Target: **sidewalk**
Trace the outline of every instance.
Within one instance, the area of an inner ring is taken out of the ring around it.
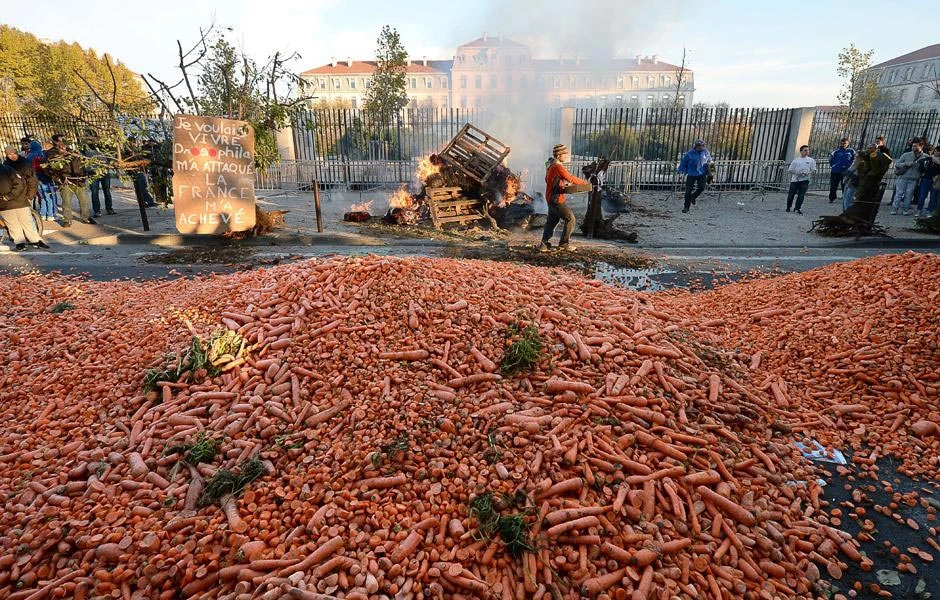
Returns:
[[[719,248],[882,246],[903,247],[907,245],[922,247],[940,246],[940,237],[913,231],[914,217],[892,216],[888,204],[883,204],[877,220],[893,238],[827,238],[808,232],[817,216],[841,213],[841,199],[831,205],[824,195],[808,194],[801,215],[784,212],[785,194],[769,193],[762,198],[746,192],[708,193],[700,198],[689,214],[681,214],[681,194],[670,197],[668,191],[635,193],[632,200],[638,209],[620,216],[617,222],[620,227],[637,231],[640,240],[630,248],[697,247]],[[342,222],[343,214],[355,203],[372,202],[371,214],[378,215],[385,213],[390,190],[365,193],[325,191],[321,193],[323,233],[317,233],[312,192],[258,191],[258,205],[265,210],[287,210],[286,227],[269,236],[250,238],[238,243],[260,245],[325,245],[380,246],[404,243],[433,246],[459,243],[420,238],[404,242],[398,237],[380,235],[356,224]],[[56,223],[46,223],[45,240],[51,244],[103,246],[141,244],[169,247],[207,246],[236,243],[212,236],[181,235],[176,231],[172,206],[147,209],[151,231],[143,232],[138,206],[131,190],[116,187],[113,191],[115,216],[102,215],[97,225],[86,225],[75,220],[71,228],[63,229]],[[510,236],[512,245],[538,242],[540,231],[530,231]],[[570,204],[579,218],[586,212],[586,194],[570,196]]]

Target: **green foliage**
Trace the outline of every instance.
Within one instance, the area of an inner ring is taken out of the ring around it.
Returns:
[[[511,375],[518,373],[531,371],[537,365],[541,358],[544,345],[543,341],[536,325],[531,322],[523,327],[520,323],[515,322],[508,325],[505,336],[506,348],[501,364],[501,369],[504,374]]]
[[[58,303],[53,306],[50,310],[51,313],[58,314],[62,313],[69,310],[73,310],[76,306],[70,302],[66,300]]]
[[[212,437],[205,431],[201,431],[197,436],[192,444],[168,447],[163,454],[167,455],[178,453],[183,454],[183,462],[189,465],[195,466],[201,463],[211,463],[220,450],[220,441]]]
[[[472,498],[469,505],[469,515],[477,520],[478,530],[478,535],[481,539],[488,540],[498,534],[510,555],[517,558],[526,552],[532,552],[534,548],[529,537],[529,525],[526,521],[525,515],[520,513],[502,514],[502,511],[507,510],[517,504],[515,499],[504,494],[496,498],[489,490]]]
[[[17,113],[59,119],[63,114],[80,116],[102,112],[108,107],[102,100],[119,105],[127,112],[138,114],[151,112],[154,107],[149,95],[139,77],[121,63],[105,55],[100,57],[93,51],[63,41],[44,43],[32,34],[4,25],[0,27],[0,113]]]
[[[386,25],[382,29],[377,41],[376,58],[376,67],[373,73],[371,84],[366,97],[365,108],[382,122],[389,123],[395,114],[407,105],[406,76],[408,54],[401,42],[400,36],[396,29]]]
[[[860,50],[853,43],[841,51],[838,56],[837,74],[842,80],[842,87],[837,97],[838,101],[852,109],[871,111],[883,98],[878,86],[877,77],[864,72],[871,67],[871,59],[874,53],[873,49],[864,52]]]
[[[232,470],[221,469],[207,482],[204,490],[198,501],[198,505],[202,507],[215,503],[227,495],[237,496],[249,484],[263,475],[265,470],[263,462],[259,458],[255,457]]]

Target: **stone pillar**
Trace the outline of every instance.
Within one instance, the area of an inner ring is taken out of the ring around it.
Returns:
[[[574,115],[575,109],[572,107],[562,107],[560,117],[560,134],[559,143],[567,145],[569,149],[573,152],[572,142],[573,138],[573,131]]]
[[[787,142],[786,155],[786,160],[791,161],[799,157],[799,147],[809,142],[816,110],[814,107],[793,108],[790,126],[790,134]]]
[[[282,160],[295,160],[295,152],[293,135],[293,131],[292,127],[288,125],[283,128],[276,131],[276,141],[278,152]]]

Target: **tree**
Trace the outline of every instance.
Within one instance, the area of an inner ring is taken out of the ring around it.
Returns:
[[[687,50],[684,46],[681,62],[676,68],[674,73],[675,81],[675,90],[673,102],[673,107],[677,110],[681,109],[685,107],[685,100],[683,97],[683,90],[686,86],[686,82],[689,74],[686,66],[687,62]]]
[[[848,47],[843,49],[838,56],[837,74],[843,80],[841,89],[838,95],[838,101],[845,105],[850,109],[868,111],[881,99],[877,78],[867,71],[871,66],[871,58],[874,52],[873,48],[862,53],[853,43]]]
[[[389,123],[392,117],[409,103],[406,88],[406,75],[408,54],[402,44],[397,30],[386,25],[382,29],[377,41],[376,58],[376,65],[366,97],[365,108],[382,122]]]

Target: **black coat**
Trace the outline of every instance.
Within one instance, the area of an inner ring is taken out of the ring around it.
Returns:
[[[31,198],[26,198],[26,184],[16,171],[4,164],[0,164],[0,211],[22,208],[31,206]]]
[[[8,157],[4,162],[5,165],[11,167],[18,173],[25,183],[26,187],[25,193],[27,200],[31,202],[37,195],[38,191],[38,179],[30,163],[23,156],[18,156],[16,160],[12,162]]]

